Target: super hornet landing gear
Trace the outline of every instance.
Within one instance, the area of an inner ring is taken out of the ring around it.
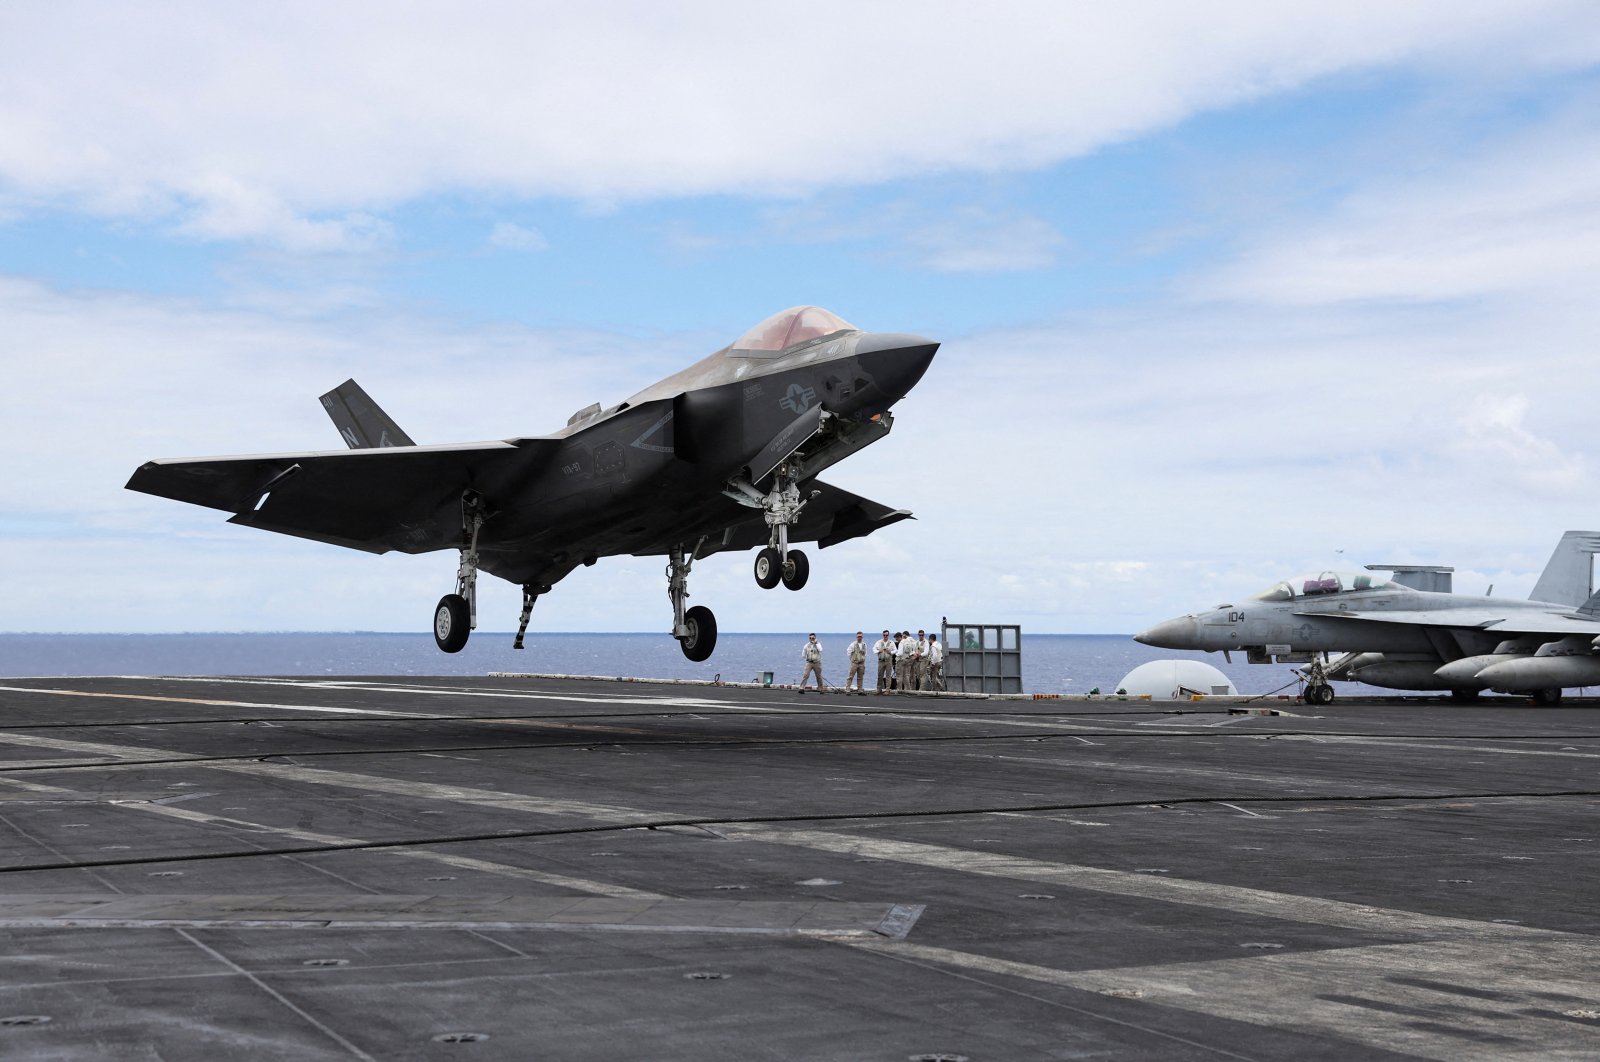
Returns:
[[[806,584],[809,574],[809,561],[802,551],[789,549],[788,540],[789,529],[797,523],[801,512],[811,499],[821,494],[814,490],[808,498],[801,500],[798,485],[798,468],[786,461],[774,471],[773,489],[764,494],[744,479],[733,480],[724,494],[749,507],[762,509],[770,530],[769,545],[758,552],[754,564],[755,581],[762,589],[772,589],[781,581],[788,590],[797,591]]]
[[[700,545],[704,542],[703,537],[692,552],[685,554],[681,545],[675,545],[670,552],[667,572],[669,583],[668,593],[672,603],[674,618],[673,635],[679,642],[684,654],[689,661],[700,662],[709,658],[715,647],[717,636],[716,620],[711,610],[705,606],[684,607],[688,596],[687,577]]]
[[[488,514],[480,496],[470,491],[464,494],[462,501],[463,523],[463,541],[455,591],[441,598],[436,608],[433,626],[437,647],[447,653],[457,653],[466,645],[471,631],[476,625],[476,581],[478,565],[478,534]]]
[[[1304,703],[1316,705],[1327,705],[1332,703],[1335,697],[1335,691],[1327,679],[1323,663],[1316,659],[1306,670],[1307,685],[1303,694]]]

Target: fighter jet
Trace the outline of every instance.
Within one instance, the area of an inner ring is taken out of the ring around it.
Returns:
[[[1563,688],[1600,684],[1600,594],[1593,593],[1592,554],[1600,551],[1600,532],[1569,531],[1564,534],[1528,601],[1461,595],[1407,585],[1433,579],[1451,569],[1370,564],[1366,573],[1324,572],[1278,582],[1240,602],[1167,620],[1134,636],[1137,641],[1161,648],[1246,653],[1250,663],[1312,662],[1305,696],[1309,703],[1330,704],[1335,694],[1327,679],[1346,679],[1399,690],[1448,690],[1456,700],[1470,701],[1484,690],[1530,694],[1537,704],[1558,704]],[[1332,652],[1345,655],[1324,667],[1319,659]],[[1371,572],[1396,571],[1393,581]]]
[[[706,660],[714,649],[718,628],[710,608],[686,605],[690,566],[713,552],[755,549],[754,580],[763,588],[800,589],[808,580],[809,560],[793,543],[815,542],[822,549],[878,530],[912,515],[822,482],[817,474],[890,433],[893,407],[923,376],[940,344],[916,335],[865,332],[817,306],[799,306],[769,317],[727,346],[611,407],[588,406],[551,434],[453,445],[417,445],[351,379],[321,398],[349,450],[147,461],[134,472],[126,488],[230,512],[229,522],[370,552],[459,550],[455,588],[437,603],[432,630],[441,651],[459,652],[476,624],[476,576],[481,570],[522,586],[523,602],[514,648],[522,648],[534,601],[577,567],[618,555],[665,556],[674,635],[689,660]]]

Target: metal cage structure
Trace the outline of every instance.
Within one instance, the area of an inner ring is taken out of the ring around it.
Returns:
[[[946,619],[941,619],[941,639],[944,644],[944,674],[946,689],[951,692],[986,693],[1023,693],[1021,661],[1021,625],[952,623]]]

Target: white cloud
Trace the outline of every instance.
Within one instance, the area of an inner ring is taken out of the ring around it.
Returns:
[[[501,220],[495,224],[488,238],[488,243],[492,246],[506,250],[523,251],[543,251],[549,248],[548,240],[540,231],[535,228]]]
[[[1007,272],[1044,268],[1054,264],[1057,251],[1064,241],[1058,230],[1043,219],[1024,216],[1000,216],[980,208],[966,208],[949,213],[938,221],[914,229],[902,237],[909,253],[921,266],[940,272]]]
[[[1472,400],[1457,421],[1462,451],[1481,462],[1487,472],[1520,488],[1556,493],[1583,489],[1587,479],[1583,457],[1530,430],[1524,423],[1530,408],[1528,396],[1519,393],[1481,395]]]
[[[1328,74],[1394,63],[1459,63],[1511,71],[1592,61],[1600,48],[1600,27],[1583,0],[1361,2],[1315,5],[1170,0],[1118,5],[1017,2],[930,11],[924,4],[821,2],[797,18],[791,7],[724,2],[549,4],[282,3],[264,7],[174,2],[122,7],[57,1],[0,8],[0,189],[16,201],[60,203],[120,215],[176,220],[191,232],[321,247],[372,236],[371,215],[415,197],[447,191],[607,200],[712,193],[781,194],[947,170],[994,171],[1041,165]]]
[[[1307,306],[1363,301],[1424,302],[1589,287],[1600,264],[1600,128],[1587,116],[1543,123],[1532,131],[1493,144],[1474,153],[1395,178],[1368,180],[1322,219],[1292,221],[1254,237],[1234,262],[1198,279],[1193,289],[1199,296]]]

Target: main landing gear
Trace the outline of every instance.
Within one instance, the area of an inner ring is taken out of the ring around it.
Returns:
[[[463,538],[455,592],[441,598],[436,608],[433,629],[438,649],[448,653],[458,653],[466,644],[471,632],[476,627],[476,581],[478,565],[477,541],[482,524],[489,514],[481,496],[469,490],[462,497]]]
[[[715,647],[717,636],[717,627],[714,615],[709,608],[702,606],[684,607],[689,593],[687,586],[687,576],[700,547],[705,542],[703,537],[687,555],[681,545],[675,545],[670,552],[667,572],[669,584],[668,591],[674,614],[673,636],[678,640],[685,656],[691,661],[700,662],[709,658]]]
[[[754,564],[755,581],[762,589],[773,589],[781,581],[788,590],[797,591],[805,585],[809,576],[809,562],[804,552],[789,549],[788,538],[790,528],[796,524],[804,507],[822,492],[814,491],[807,499],[801,500],[798,485],[799,469],[791,462],[785,462],[774,471],[773,489],[764,494],[745,479],[733,480],[725,494],[748,507],[762,509],[770,530],[769,545],[758,552]]]

